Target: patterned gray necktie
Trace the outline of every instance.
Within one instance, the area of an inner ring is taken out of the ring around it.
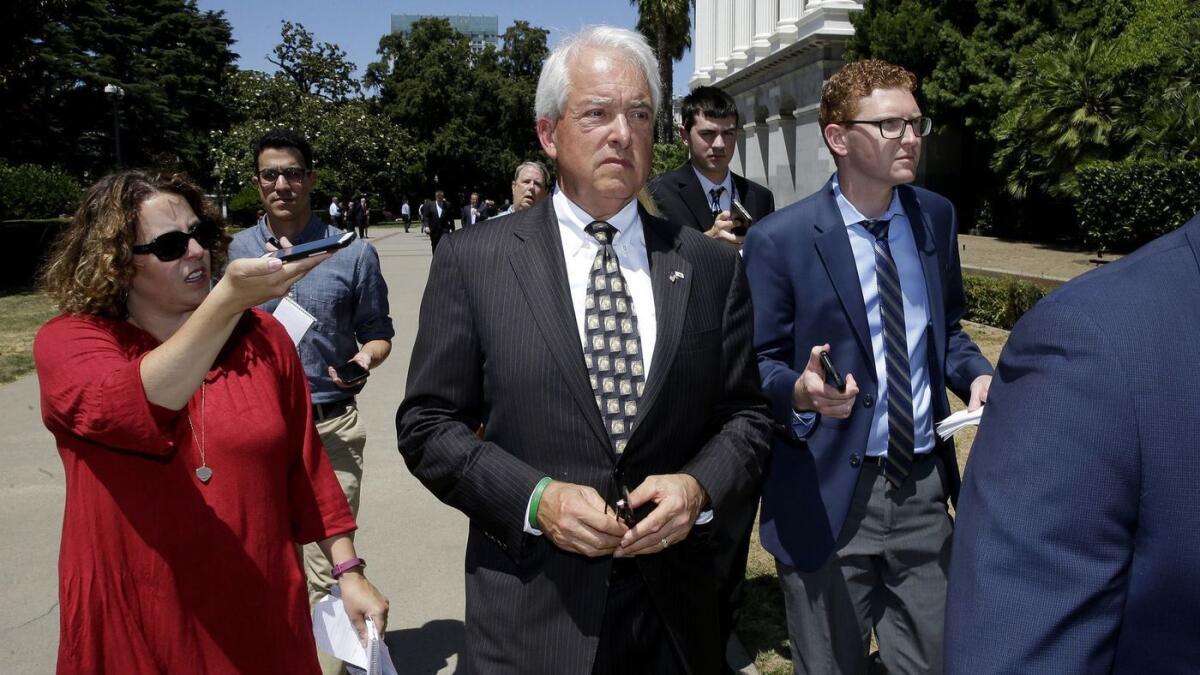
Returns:
[[[875,239],[874,246],[876,257],[877,284],[880,300],[886,370],[888,423],[888,451],[884,477],[894,486],[900,487],[910,475],[914,460],[914,426],[911,381],[902,293],[898,271],[887,240],[890,220],[867,220],[862,223]]]
[[[638,401],[644,389],[645,378],[637,320],[612,241],[618,231],[607,222],[597,221],[588,225],[584,230],[601,244],[591,267],[585,304],[585,326],[587,345],[584,355],[592,388],[608,434],[617,454],[624,452],[637,411]]]

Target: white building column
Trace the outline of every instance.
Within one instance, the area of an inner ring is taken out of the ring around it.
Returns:
[[[771,37],[775,30],[778,19],[778,10],[779,0],[758,0],[755,4],[755,14],[754,33],[751,45],[751,53],[756,60],[766,57],[771,51]]]
[[[798,34],[798,24],[803,10],[804,0],[779,0],[778,19],[772,41],[777,48],[789,45],[796,41]],[[810,5],[813,0],[809,0]]]
[[[729,74],[733,49],[734,25],[734,0],[716,0],[715,44],[716,46],[712,76],[714,80]]]
[[[734,41],[733,50],[730,61],[734,68],[744,67],[751,59],[750,55],[754,24],[755,10],[755,0],[738,0],[734,4],[735,12],[733,29],[734,33]],[[758,0],[758,2],[766,2],[771,0]]]
[[[768,154],[767,156],[769,138],[767,125],[750,122],[743,126],[745,142],[745,157],[744,176],[748,179],[762,185],[768,185],[767,170]]]
[[[713,67],[715,52],[715,38],[716,0],[696,0],[696,20],[694,29],[695,69],[692,78],[693,86],[706,84],[711,81],[710,74]]]
[[[832,154],[825,144],[821,127],[818,120],[819,101],[793,110],[795,142],[794,184],[796,199],[800,199],[819,189],[837,169]]]
[[[795,120],[789,110],[785,114],[769,116],[766,120],[768,134],[767,171],[767,185],[773,192],[776,204],[789,204],[796,200],[794,179],[796,128]]]

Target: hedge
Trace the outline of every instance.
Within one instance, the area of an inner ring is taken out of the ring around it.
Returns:
[[[9,221],[0,222],[0,235],[6,244],[0,248],[0,293],[32,287],[39,269],[47,255],[51,246],[69,223],[70,219],[44,219],[40,220]]]
[[[52,218],[71,214],[77,206],[82,192],[80,185],[70,176],[55,169],[47,169],[33,165],[12,166],[0,161],[0,220],[20,220]]]
[[[1171,161],[1126,160],[1115,162],[1092,162],[1077,169],[1079,192],[1076,208],[1085,243],[1089,248],[1122,253],[1128,252],[1161,235],[1174,230],[1200,212],[1200,161]]]
[[[965,319],[1010,331],[1020,317],[1048,293],[1048,289],[1031,282],[1011,277],[993,277],[973,275],[966,275],[963,280],[966,297],[966,308]]]

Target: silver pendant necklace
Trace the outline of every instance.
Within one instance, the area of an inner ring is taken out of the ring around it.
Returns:
[[[205,445],[205,382],[201,383],[201,434],[197,435],[189,412],[187,416],[189,427],[200,451],[201,465],[194,470],[195,476],[205,485],[212,478],[213,472],[206,462]]]

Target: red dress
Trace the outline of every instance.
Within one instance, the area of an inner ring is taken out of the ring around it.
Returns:
[[[44,422],[55,437],[66,473],[66,502],[59,564],[60,634],[58,673],[319,673],[304,577],[295,545],[353,531],[356,525],[314,427],[307,384],[297,352],[283,328],[271,316],[253,309],[243,317],[205,379],[203,416],[199,389],[184,411],[171,411],[148,403],[139,374],[141,357],[159,344],[151,335],[124,321],[77,315],[54,318],[41,329],[34,344]],[[200,464],[200,449],[188,421],[189,416],[203,443],[212,478],[203,485],[193,472]]]

